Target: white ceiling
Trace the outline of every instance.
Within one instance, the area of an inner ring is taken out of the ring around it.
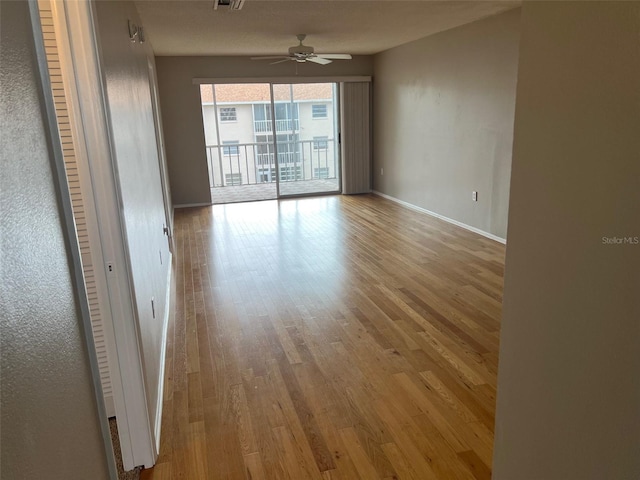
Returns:
[[[136,2],[146,34],[158,56],[240,56],[285,54],[289,46],[297,44],[296,33],[308,34],[305,44],[314,46],[317,53],[345,53],[366,55],[377,53],[402,44],[511,9],[520,5],[520,1],[439,1],[417,0],[409,1],[387,0],[370,1],[318,0],[287,1],[277,0],[247,0],[241,11],[230,11],[225,6],[213,11],[213,0],[201,1],[175,0],[142,0]]]

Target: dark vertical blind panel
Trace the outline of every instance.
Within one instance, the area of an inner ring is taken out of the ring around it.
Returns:
[[[371,189],[371,138],[370,117],[371,113],[370,82],[350,82],[341,84],[341,130],[342,152],[343,194],[369,193]]]

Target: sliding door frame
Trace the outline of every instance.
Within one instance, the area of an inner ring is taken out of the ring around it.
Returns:
[[[268,84],[270,92],[271,118],[273,136],[272,140],[273,144],[276,179],[276,199],[305,197],[311,194],[319,196],[328,195],[342,194],[343,188],[342,122],[341,87],[342,83],[363,82],[371,82],[371,76],[332,76],[328,77],[255,77],[243,78],[239,77],[221,78],[193,78],[192,83],[196,85],[213,85],[215,124],[218,142],[218,149],[221,149],[218,124],[219,118],[217,113],[218,109],[215,94],[215,85],[226,84],[248,84],[253,83]],[[307,84],[312,83],[332,83],[333,95],[333,109],[335,144],[335,155],[337,155],[337,169],[336,173],[339,177],[339,188],[335,191],[294,194],[282,194],[280,186],[280,168],[278,156],[277,136],[275,110],[274,85],[286,85]]]
[[[279,160],[277,152],[277,132],[274,131],[273,140],[275,156],[276,172],[277,198],[279,199],[307,197],[311,195],[317,196],[342,194],[342,176],[341,133],[340,82],[331,81],[325,82],[270,82],[272,121],[275,130],[276,126],[275,119],[275,100],[273,92],[274,85],[289,85],[315,83],[331,83],[333,92],[333,99],[332,103],[333,109],[333,127],[335,139],[335,144],[334,153],[337,157],[336,168],[336,174],[339,180],[337,190],[291,194],[281,194],[280,181]]]

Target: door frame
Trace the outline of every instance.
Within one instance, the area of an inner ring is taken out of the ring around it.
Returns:
[[[118,475],[116,462],[112,446],[106,406],[103,393],[97,354],[94,341],[92,322],[82,263],[82,257],[78,241],[74,215],[60,136],[59,125],[52,87],[38,0],[29,0],[28,4],[30,28],[33,36],[33,51],[37,64],[33,70],[38,73],[34,83],[39,90],[41,107],[44,114],[42,127],[46,134],[50,152],[53,186],[56,192],[60,216],[62,233],[68,248],[69,270],[78,311],[79,333],[84,339],[96,404],[97,418],[104,447],[105,461],[109,477],[116,480]],[[51,1],[51,15],[55,22],[60,13],[57,2]]]
[[[171,200],[170,187],[168,176],[168,171],[162,125],[162,119],[158,93],[157,88],[157,77],[156,73],[155,62],[148,58],[148,65],[149,85],[151,98],[151,102],[154,119],[160,174],[161,184],[166,221],[164,228],[164,232],[168,240],[169,252],[174,253],[173,232],[173,208]]]
[[[335,81],[313,82],[271,82],[270,85],[271,92],[272,118],[273,125],[275,126],[275,102],[273,92],[273,85],[290,85],[312,83],[328,83],[332,84],[333,94],[333,114],[334,122],[335,150],[334,155],[337,155],[336,170],[336,174],[339,175],[339,182],[338,189],[333,191],[301,193],[297,194],[282,194],[280,190],[280,181],[279,162],[277,156],[277,131],[273,138],[277,169],[277,185],[278,199],[298,198],[310,196],[310,195],[317,196],[342,194],[342,149],[340,148],[341,142],[341,126],[340,103],[341,99],[340,94],[340,82]]]
[[[74,128],[77,133],[78,149],[76,153],[79,163],[86,166],[85,182],[88,197],[92,197],[95,208],[96,227],[90,232],[100,245],[96,252],[95,271],[101,282],[103,298],[107,298],[111,316],[104,322],[118,431],[124,469],[129,471],[139,465],[154,466],[158,454],[146,401],[142,358],[128,257],[128,252],[121,214],[117,182],[113,165],[113,153],[109,115],[103,83],[95,14],[91,1],[73,2],[53,2],[54,17],[65,33],[60,35],[59,46],[66,52],[61,57],[61,65],[65,72],[71,109],[76,120]]]

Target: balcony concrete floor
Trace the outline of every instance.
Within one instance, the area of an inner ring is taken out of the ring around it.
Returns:
[[[276,183],[272,182],[252,185],[230,186],[211,188],[212,204],[234,203],[241,202],[274,199],[277,197]],[[316,179],[291,182],[281,182],[280,187],[282,195],[299,195],[330,192],[337,192],[339,189],[339,183],[337,179]]]

